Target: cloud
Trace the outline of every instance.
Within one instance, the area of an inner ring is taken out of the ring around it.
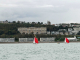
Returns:
[[[79,15],[80,9],[80,1],[78,0],[74,1],[76,0],[14,0],[16,1],[12,0],[8,0],[4,1],[6,0],[1,0],[0,3],[0,20],[4,20],[15,21],[13,20],[17,21],[17,20],[29,22],[30,20],[30,22],[33,21],[37,22],[40,21],[46,23],[47,21],[48,20],[49,20],[53,23],[58,23],[65,22],[63,23],[68,22],[66,23],[73,21],[73,22],[77,22],[78,20],[79,19],[80,19]]]

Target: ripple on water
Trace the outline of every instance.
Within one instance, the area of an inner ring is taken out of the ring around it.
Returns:
[[[28,43],[26,44],[7,44],[7,45],[5,44],[1,44],[0,47],[0,60],[79,60],[80,58],[80,51],[79,53],[80,49],[79,46],[80,48],[80,44],[78,43],[72,43],[66,44],[62,43],[58,44],[54,43],[47,43],[33,44],[29,43],[31,44]]]

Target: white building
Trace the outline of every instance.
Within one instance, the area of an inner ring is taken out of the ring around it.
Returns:
[[[67,39],[70,41],[77,41],[78,40],[75,36],[73,37],[68,37]]]
[[[49,37],[47,38],[40,38],[40,41],[43,42],[51,42],[55,41],[55,37]]]

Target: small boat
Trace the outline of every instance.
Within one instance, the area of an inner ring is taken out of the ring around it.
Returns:
[[[35,36],[33,42],[33,43],[38,44],[38,40]]]
[[[69,43],[69,41],[66,37],[65,39],[65,43]]]

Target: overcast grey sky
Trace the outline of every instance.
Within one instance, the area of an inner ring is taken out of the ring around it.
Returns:
[[[6,21],[4,20],[12,21],[16,21],[20,20],[18,21],[33,22],[40,22],[47,23],[47,21],[51,21],[52,24],[61,23],[80,23],[80,0],[0,0],[0,21]]]

